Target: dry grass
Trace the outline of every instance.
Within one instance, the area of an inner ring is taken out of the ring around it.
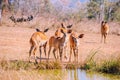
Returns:
[[[40,76],[36,71],[29,71],[29,72],[24,70],[16,71],[13,70],[11,71],[12,70],[8,71],[1,70],[0,75],[0,80],[14,80],[12,79],[17,80],[22,80],[20,79],[25,80],[34,80],[32,79],[37,80],[43,79],[42,78],[41,74]]]
[[[57,80],[55,79],[60,80],[66,80],[66,76],[65,78],[66,72],[65,71],[53,70],[55,71],[52,70],[48,71],[42,70],[44,71],[40,70],[42,71],[33,71],[19,70],[20,71],[12,70],[7,71],[1,70],[0,71],[0,80],[14,80],[12,79],[17,80],[49,80],[47,79],[52,80]]]
[[[44,62],[37,64],[27,62],[23,61],[8,61],[3,59],[1,60],[0,61],[0,80],[14,80],[12,79],[17,80],[49,80],[47,79],[52,80],[57,80],[55,79],[60,80],[66,80],[66,71],[62,70],[61,71],[61,67],[59,63],[57,62],[51,62],[48,64],[45,62]],[[60,70],[57,70],[58,69]]]
[[[0,69],[7,70],[22,70],[20,69],[27,70],[40,70],[53,69],[62,69],[63,68],[63,64],[60,62],[57,61],[53,62],[55,61],[48,62],[44,61],[46,62],[43,62],[36,64],[32,62],[29,62],[21,60],[14,60],[10,61],[3,59],[1,59],[0,62]]]

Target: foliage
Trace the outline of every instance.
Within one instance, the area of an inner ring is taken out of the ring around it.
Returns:
[[[96,61],[95,59],[95,54],[99,51],[91,51],[90,55],[87,57],[87,61],[84,66],[83,69],[96,71],[104,73],[118,74],[120,74],[120,55],[119,55],[116,57],[115,58],[113,54],[112,56],[111,54],[110,59],[107,60],[107,59],[102,60],[98,61],[98,57]]]
[[[120,11],[120,8],[118,9],[117,10],[114,14],[116,20],[120,22],[120,13],[119,15]]]
[[[119,15],[120,11],[120,1],[119,1],[117,2],[116,2],[114,7],[114,11],[113,15],[115,20],[120,21],[120,13]]]
[[[92,19],[93,18],[101,20],[107,20],[108,21],[115,20],[119,21],[119,15],[120,1],[118,0],[119,1],[115,1],[101,0],[90,0],[90,1],[87,6],[88,13],[87,11],[88,15],[88,19]]]
[[[94,1],[90,1],[90,2],[87,6],[88,19],[96,18],[96,17],[100,10],[99,9],[99,4],[98,3]]]
[[[9,9],[10,13],[17,15],[17,14],[26,15],[30,15],[32,14],[36,16],[36,15],[40,15],[44,17],[47,17],[52,16],[56,18],[57,20],[61,20],[63,21],[72,19],[77,21],[78,22],[85,18],[89,19],[102,20],[107,20],[109,21],[114,20],[119,21],[120,19],[120,14],[119,16],[120,8],[120,1],[118,0],[114,1],[104,0],[88,0],[88,2],[84,3],[83,4],[78,2],[74,10],[73,8],[60,3],[52,4],[51,0],[34,0],[36,1],[30,0],[14,0],[14,2],[8,4],[4,2],[2,3],[4,3],[3,7],[4,9],[7,8]]]
[[[120,62],[119,61],[111,60],[109,61],[104,61],[100,66],[96,68],[97,70],[98,71],[106,73],[113,73],[111,74],[116,73],[120,73]]]

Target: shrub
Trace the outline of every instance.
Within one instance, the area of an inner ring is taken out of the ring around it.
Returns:
[[[120,73],[120,62],[118,61],[112,60],[110,61],[105,61],[98,67],[96,67],[96,70],[104,73],[114,73],[112,74]]]

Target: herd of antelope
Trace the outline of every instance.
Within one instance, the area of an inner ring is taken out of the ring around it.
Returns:
[[[19,18],[15,18],[13,15],[9,17],[11,21],[15,22],[13,23],[21,22],[25,22],[33,20],[33,15],[31,15],[26,18],[23,17]]]
[[[54,56],[55,60],[61,59],[59,60],[62,61],[63,54],[65,59],[66,58],[67,60],[68,54],[65,52],[70,49],[69,58],[69,62],[71,62],[71,56],[73,51],[74,55],[74,62],[78,62],[78,51],[79,39],[84,37],[84,34],[76,35],[78,34],[74,31],[73,31],[71,27],[72,27],[72,25],[64,26],[63,22],[62,24],[61,22],[61,27],[60,27],[56,30],[54,35],[49,38],[48,37],[45,33],[50,29],[48,28],[43,31],[42,31],[38,29],[35,30],[37,31],[33,33],[30,39],[30,42],[31,46],[29,52],[29,62],[31,58],[31,54],[33,55],[36,63],[37,63],[37,58],[36,53],[38,48],[40,53],[40,58],[41,58],[42,50],[41,52],[41,47],[45,48],[44,49],[45,57],[47,58],[47,62],[48,61],[50,56],[51,51],[51,49]],[[104,43],[106,43],[106,38],[109,31],[109,27],[107,23],[108,22],[102,21],[101,24],[101,36],[102,34],[101,43],[103,38],[104,38]],[[48,55],[47,57],[46,54],[47,56],[46,51],[46,50],[47,42],[49,46]],[[41,59],[40,60],[41,63]]]

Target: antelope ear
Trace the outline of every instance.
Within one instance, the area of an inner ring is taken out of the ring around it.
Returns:
[[[67,28],[71,28],[72,27],[72,23],[71,25],[68,25]]]
[[[101,23],[102,27],[103,26],[105,22],[103,20]]]
[[[100,22],[103,24],[104,22],[105,21]]]
[[[62,22],[61,24],[62,28],[65,28]]]
[[[37,32],[41,32],[40,31],[37,27],[36,30]]]
[[[83,38],[84,34],[81,34],[77,37],[82,38]]]
[[[43,31],[46,32],[50,29],[48,28]]]
[[[64,33],[64,32],[61,28],[61,32]]]
[[[105,21],[105,25],[107,22],[108,21]]]

